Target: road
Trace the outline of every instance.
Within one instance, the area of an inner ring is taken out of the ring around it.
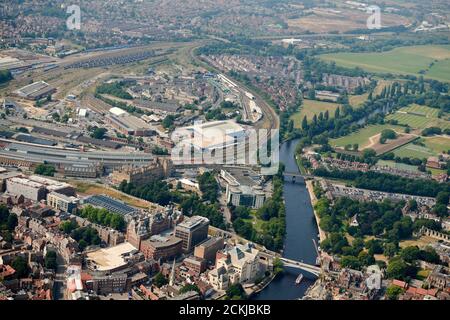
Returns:
[[[55,300],[63,300],[67,297],[65,297],[66,283],[66,271],[67,267],[64,260],[63,259],[58,253],[57,255],[57,260],[58,266],[56,271],[54,283],[53,298]]]

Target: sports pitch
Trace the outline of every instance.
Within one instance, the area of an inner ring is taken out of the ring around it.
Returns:
[[[393,114],[387,115],[387,120],[396,120],[399,124],[408,125],[415,129],[422,129],[433,126],[438,127],[445,129],[450,128],[450,121],[445,120],[447,115],[440,118],[438,116],[439,110],[437,109],[413,104],[407,107],[402,108]]]

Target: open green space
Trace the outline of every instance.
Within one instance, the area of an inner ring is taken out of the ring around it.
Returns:
[[[420,158],[427,158],[431,156],[436,156],[441,153],[446,152],[450,149],[450,138],[443,136],[435,136],[431,137],[424,137],[419,140],[425,145],[419,145],[411,143],[405,145],[395,150],[394,153],[397,156],[403,157]]]
[[[351,145],[355,144],[359,145],[361,149],[370,143],[370,137],[378,134],[385,129],[391,129],[395,130],[399,132],[403,132],[405,130],[402,127],[388,124],[382,125],[371,125],[361,129],[349,135],[336,139],[331,139],[330,144],[334,147],[344,147],[349,144]]]
[[[439,153],[446,152],[450,150],[450,139],[449,137],[439,136],[433,136],[435,137],[430,137],[424,138],[424,142],[426,146],[434,152]]]
[[[326,54],[319,56],[323,59],[329,61],[335,61],[338,65],[351,68],[358,67],[370,72],[381,73],[406,74],[420,76],[422,73],[425,77],[441,81],[450,82],[450,45],[423,45],[419,46],[400,47],[386,52],[370,53],[340,53]]]
[[[335,103],[327,102],[312,100],[307,100],[305,99],[299,111],[293,114],[291,118],[294,122],[295,128],[300,128],[304,116],[306,116],[309,123],[311,121],[314,115],[319,116],[320,112],[325,113],[327,110],[329,113],[329,117],[333,119],[335,111],[340,105]]]
[[[434,152],[428,148],[423,146],[418,145],[411,143],[409,143],[399,148],[394,151],[395,156],[403,157],[416,158],[420,159],[427,158],[431,156],[436,156],[437,154],[438,153]]]
[[[377,165],[383,166],[387,166],[393,168],[402,170],[406,170],[415,172],[419,171],[417,166],[410,165],[402,163],[398,163],[394,161],[379,160],[377,163]]]
[[[262,232],[263,228],[263,226],[266,222],[258,217],[257,214],[256,210],[251,210],[250,215],[248,219],[242,219],[246,222],[250,222],[253,226],[255,230],[259,233],[260,232]]]

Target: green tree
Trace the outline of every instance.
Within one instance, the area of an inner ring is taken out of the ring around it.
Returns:
[[[384,246],[384,252],[383,252],[385,256],[389,257],[393,257],[395,255],[398,250],[398,248],[396,244],[392,243],[386,243]]]
[[[50,164],[40,164],[35,168],[34,172],[35,174],[47,176],[54,176],[54,174],[56,171],[56,167]]]
[[[397,300],[399,295],[402,295],[400,294],[404,293],[404,289],[401,288],[397,286],[393,285],[392,285],[388,287],[386,291],[386,297],[390,300]]]
[[[45,267],[48,269],[56,270],[57,266],[57,256],[56,252],[52,251],[48,251],[45,256],[44,261]]]
[[[247,296],[241,284],[239,283],[238,283],[231,286],[226,290],[226,294],[229,299],[236,300],[243,300],[247,299]]]
[[[107,129],[105,128],[101,128],[95,127],[91,133],[91,137],[95,139],[102,139],[104,138],[107,131]]]
[[[303,118],[301,126],[302,130],[306,131],[308,128],[308,124],[306,114]]]
[[[416,275],[417,271],[415,267],[407,264],[402,258],[398,257],[397,257],[390,260],[387,269],[387,274],[388,278],[395,279],[407,280],[412,277]]]
[[[409,246],[404,248],[400,251],[400,255],[405,261],[410,263],[416,261],[420,256],[420,249],[416,246]]]
[[[161,272],[160,272],[156,274],[153,280],[153,284],[154,283],[156,287],[160,288],[168,283],[168,281]]]
[[[28,276],[29,270],[28,264],[26,260],[20,256],[18,256],[12,261],[11,266],[16,272],[16,274],[18,278],[22,278]]]

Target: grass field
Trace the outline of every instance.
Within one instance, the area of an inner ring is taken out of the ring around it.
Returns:
[[[417,167],[418,166],[409,165],[401,163],[397,163],[394,161],[379,160],[377,163],[377,165],[383,166],[387,166],[393,168],[410,171],[417,172],[419,171]]]
[[[438,116],[439,110],[437,109],[424,106],[416,105],[415,104],[410,106],[402,108],[393,114],[388,115],[387,118],[389,120],[397,120],[399,124],[407,124],[411,127],[415,129],[422,129],[433,126],[439,127],[442,129],[450,128],[450,121],[448,121],[443,118],[439,119]]]
[[[404,146],[394,151],[394,155],[402,157],[412,157],[421,159],[423,158],[427,158],[431,156],[436,156],[441,153],[450,150],[450,138],[442,136],[437,136],[433,137],[425,137],[420,140],[426,146],[416,145],[411,143]]]
[[[370,72],[382,73],[407,74],[419,76],[422,70],[425,77],[441,81],[450,82],[450,45],[425,45],[421,46],[399,47],[387,52],[375,53],[344,53],[326,54],[319,56],[323,59],[329,61],[334,61],[339,65],[352,68],[359,67]]]
[[[300,111],[292,115],[291,118],[294,122],[295,128],[300,128],[302,121],[305,115],[308,121],[311,121],[314,115],[319,116],[320,112],[325,113],[328,109],[330,118],[333,118],[335,111],[340,105],[335,103],[318,101],[312,100],[307,100],[305,99],[302,106]]]
[[[344,147],[349,144],[352,145],[356,143],[362,150],[366,146],[370,144],[370,138],[376,135],[381,133],[382,130],[387,129],[391,129],[395,130],[399,132],[403,132],[405,130],[401,127],[387,124],[383,125],[374,125],[368,126],[353,133],[349,135],[336,139],[331,139],[330,144],[334,147]]]
[[[350,95],[349,98],[349,103],[353,108],[357,108],[361,107],[364,102],[368,99],[369,93],[364,93],[366,94],[358,95]]]
[[[427,147],[434,152],[438,153],[447,152],[450,148],[450,138],[441,136],[435,136],[437,137],[432,137],[424,138],[424,142],[426,146]]]
[[[266,222],[257,217],[255,209],[250,212],[250,217],[247,219],[243,219],[244,221],[249,222],[253,225],[254,229],[258,232],[262,232],[263,228],[263,226]]]
[[[399,148],[394,151],[395,156],[404,157],[416,158],[420,159],[427,158],[431,156],[436,156],[437,154],[438,153],[434,152],[428,148],[423,146],[417,145],[410,143]]]

